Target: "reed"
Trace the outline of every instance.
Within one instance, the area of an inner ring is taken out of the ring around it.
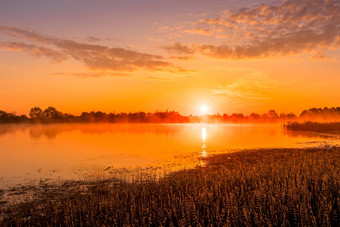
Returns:
[[[216,155],[205,160],[206,166],[170,174],[166,177],[156,180],[153,176],[140,178],[136,178],[133,183],[110,179],[89,183],[85,190],[80,188],[70,191],[65,190],[65,186],[61,186],[56,190],[48,191],[33,201],[8,206],[1,211],[2,220],[0,226],[46,226],[50,225],[73,226],[206,226],[214,225],[243,226],[270,226],[293,226],[297,225],[314,226],[336,226],[340,221],[340,200],[339,196],[340,184],[340,147],[326,147],[324,148],[247,150],[235,153]]]
[[[289,130],[304,131],[327,132],[331,133],[334,132],[340,132],[340,122],[329,122],[325,123],[319,122],[314,122],[308,121],[306,122],[289,122],[284,125],[285,128]]]

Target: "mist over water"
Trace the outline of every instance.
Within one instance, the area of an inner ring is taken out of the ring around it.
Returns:
[[[0,128],[0,188],[42,179],[57,180],[83,180],[86,176],[97,175],[118,169],[157,168],[173,171],[183,168],[192,168],[198,165],[202,165],[200,158],[223,152],[231,152],[241,149],[285,147],[304,147],[340,144],[340,135],[331,135],[303,132],[305,133],[285,131],[280,125],[273,124],[269,125],[223,124],[40,124],[2,124]]]

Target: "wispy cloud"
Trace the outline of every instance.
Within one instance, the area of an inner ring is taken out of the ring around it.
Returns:
[[[270,88],[262,84],[252,84],[245,81],[238,81],[227,85],[221,85],[217,88],[211,91],[213,96],[219,96],[220,98],[231,99],[239,99],[254,100],[258,100],[269,99],[266,95],[266,89]]]
[[[79,73],[53,73],[50,75],[59,76],[71,76],[83,78],[100,78],[108,76],[116,76],[127,77],[132,75],[130,74],[123,73],[105,72],[91,72],[89,73],[85,72],[81,72]]]
[[[231,102],[237,102],[237,103],[266,100],[270,99],[272,92],[280,86],[282,86],[282,82],[271,79],[259,72],[253,71],[249,71],[242,69],[243,72],[249,74],[241,78],[236,79],[232,82],[228,84],[218,86],[217,88],[211,90],[211,95],[214,99],[218,99],[222,102],[226,101]]]
[[[33,31],[14,27],[9,27],[1,26],[0,31],[22,39],[34,42],[45,46],[40,46],[23,43],[3,43],[2,47],[19,51],[23,51],[36,56],[42,56],[61,61],[66,59],[66,56],[81,62],[91,70],[115,71],[126,72],[130,72],[142,69],[150,71],[161,71],[177,73],[185,72],[186,70],[176,66],[166,60],[161,56],[120,48],[113,48],[106,46],[94,44],[82,43],[70,40],[54,38],[43,35]],[[7,48],[12,45],[13,46],[18,46],[15,48]]]
[[[88,42],[93,43],[97,43],[101,41],[101,39],[97,37],[89,36],[88,38],[87,36],[85,40]]]
[[[158,74],[156,75],[146,76],[145,79],[151,80],[168,81],[176,81],[181,79],[185,76],[182,74],[174,74],[168,75],[162,74]]]
[[[217,41],[225,43],[220,45],[212,44],[195,44],[195,53],[198,53],[215,58],[232,59],[247,59],[256,58],[277,57],[301,54],[311,54],[316,58],[326,59],[324,51],[339,48],[340,44],[340,4],[339,0],[286,0],[277,5],[262,4],[251,8],[245,8],[237,10],[225,10],[218,17],[201,19],[193,23],[194,28],[187,28],[182,31],[192,30],[197,29],[197,26],[202,27],[211,34],[213,34]],[[187,45],[181,44],[181,48],[175,48],[180,45],[176,43],[167,49],[176,49],[178,55],[181,49],[183,54],[187,52],[185,47],[192,48],[193,44]]]
[[[207,36],[211,36],[212,34],[213,33],[209,30],[204,28],[200,28],[201,27],[197,28],[184,30],[185,33],[194,34],[199,34]]]
[[[7,50],[13,51],[26,52],[32,55],[40,57],[46,57],[50,59],[55,63],[59,63],[67,59],[67,57],[64,53],[50,49],[50,48],[43,47],[30,44],[26,44],[21,42],[1,42],[0,40],[0,48]]]
[[[172,56],[169,58],[177,60],[186,61],[190,60],[194,58],[193,56]]]
[[[180,43],[175,43],[172,45],[162,47],[169,53],[172,54],[181,54],[190,55],[195,53],[195,50],[192,48],[188,46],[184,45]]]

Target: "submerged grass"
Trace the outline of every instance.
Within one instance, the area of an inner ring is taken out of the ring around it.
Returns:
[[[326,148],[248,150],[236,153],[218,155],[203,160],[207,165],[195,169],[177,172],[159,180],[153,180],[151,176],[146,178],[140,178],[132,183],[109,180],[89,184],[85,190],[78,189],[69,191],[65,190],[65,186],[61,186],[58,191],[49,191],[32,201],[9,206],[2,210],[2,221],[0,225],[7,226],[15,225],[20,226],[45,226],[49,225],[76,226],[82,225],[91,226],[198,226],[220,225],[237,226],[253,226],[257,225],[266,226],[293,226],[297,225],[312,226],[336,226],[340,221],[340,203],[339,199],[340,181],[340,147],[330,147]]]

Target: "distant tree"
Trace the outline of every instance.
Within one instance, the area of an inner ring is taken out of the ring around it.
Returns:
[[[57,111],[56,108],[52,107],[48,107],[48,108],[44,110],[44,117],[47,119],[53,119],[56,114]]]
[[[63,113],[60,112],[55,109],[57,108],[52,107],[48,107],[48,108],[44,110],[43,115],[45,119],[46,120],[51,121],[56,120],[60,120],[58,121],[62,120],[63,116]]]
[[[280,113],[279,118],[282,119],[286,119],[287,117],[288,116],[284,113]]]
[[[82,114],[80,116],[80,121],[83,122],[91,122],[92,120],[91,114],[87,112],[82,112]]]
[[[314,120],[334,121],[338,121],[336,120],[340,119],[340,108],[338,107],[334,107],[330,108],[324,107],[323,109],[321,108],[311,108],[307,110],[302,111],[302,112],[299,117],[305,120],[309,120],[316,121]]]
[[[43,119],[44,114],[41,108],[37,107],[34,107],[30,109],[29,116],[32,120],[39,120]]]
[[[268,115],[271,119],[277,119],[278,117],[278,115],[275,110],[269,110]]]
[[[100,112],[102,111],[98,111],[94,113],[94,117],[97,123],[98,122],[102,122],[106,121],[107,116],[106,113]]]
[[[0,122],[3,123],[38,122],[49,123],[55,123],[88,122],[97,123],[101,122],[120,123],[187,123],[191,122],[193,123],[205,121],[208,122],[223,122],[240,123],[255,122],[259,123],[264,122],[270,122],[274,123],[280,121],[285,122],[288,120],[299,120],[322,121],[340,121],[340,107],[313,108],[302,111],[299,117],[292,113],[281,113],[278,115],[274,110],[270,110],[266,113],[260,115],[255,113],[246,116],[240,113],[234,113],[230,115],[226,114],[220,114],[208,115],[204,117],[196,116],[184,116],[175,111],[157,111],[153,113],[138,112],[122,113],[107,113],[99,111],[84,112],[79,116],[60,112],[53,107],[49,107],[43,111],[43,110],[38,107],[34,107],[30,109],[29,116],[30,118],[24,115],[19,116],[14,113],[9,113],[0,110]]]
[[[268,122],[269,118],[270,119],[268,114],[267,113],[263,113],[261,116],[261,120],[264,122]]]
[[[0,110],[0,122],[8,122],[9,120],[9,114],[7,112]]]
[[[293,113],[289,113],[285,116],[289,119],[293,119],[298,117]]]
[[[22,115],[18,116],[19,121],[22,122],[27,122],[25,123],[29,122],[29,120],[27,116],[25,115]]]
[[[109,122],[114,123],[116,122],[116,114],[114,113],[109,113],[107,116]]]
[[[234,123],[240,123],[244,121],[245,117],[242,113],[233,113],[229,118],[230,121]]]
[[[255,113],[251,113],[249,116],[250,121],[258,121],[259,120],[261,116],[260,115]]]
[[[0,110],[0,118],[1,118],[7,114],[5,111]]]
[[[139,122],[143,122],[143,123],[147,122],[146,115],[146,113],[144,112],[139,112],[138,116],[139,114],[138,119],[139,117]]]
[[[29,122],[29,120],[26,115],[21,115],[19,116],[14,113],[8,113],[4,111],[0,110],[0,123],[25,123]]]

